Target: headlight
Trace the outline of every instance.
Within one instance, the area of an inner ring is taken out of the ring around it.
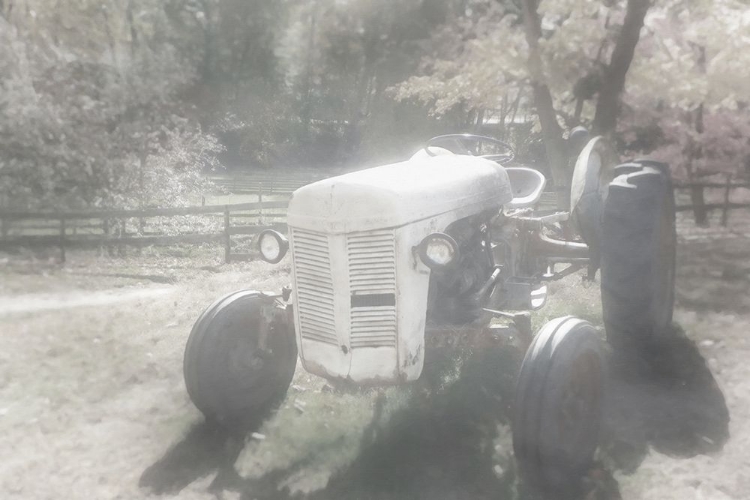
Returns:
[[[288,249],[288,241],[283,235],[276,231],[267,229],[260,233],[258,243],[258,248],[263,259],[268,262],[274,264],[279,262],[285,255]]]
[[[455,240],[447,234],[441,233],[433,233],[428,236],[420,243],[419,250],[420,257],[423,263],[434,270],[445,269],[457,262],[458,256],[458,246]]]

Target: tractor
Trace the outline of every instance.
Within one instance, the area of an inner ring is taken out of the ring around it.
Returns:
[[[358,386],[404,385],[421,377],[429,345],[449,341],[451,332],[468,329],[485,332],[504,328],[519,339],[526,350],[517,381],[512,427],[514,452],[522,478],[552,492],[585,473],[597,449],[608,351],[643,353],[669,331],[674,301],[675,231],[674,199],[667,165],[645,159],[619,164],[616,154],[603,137],[592,138],[579,154],[572,173],[570,210],[544,209],[541,202],[547,180],[540,171],[515,163],[512,147],[493,138],[468,134],[437,136],[406,161],[348,173],[307,185],[293,192],[287,211],[288,235],[266,229],[257,240],[260,257],[273,265],[291,254],[291,284],[278,291],[240,290],[218,299],[200,315],[188,339],[184,359],[184,374],[188,395],[208,419],[236,428],[269,410],[287,391],[299,360],[308,373]],[[529,312],[544,306],[548,283],[584,269],[590,278],[600,269],[605,340],[593,324],[572,316],[554,318],[533,335]]]

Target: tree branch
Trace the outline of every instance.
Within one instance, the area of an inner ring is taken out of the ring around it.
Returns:
[[[609,135],[615,131],[620,102],[621,94],[624,88],[627,73],[631,64],[644,22],[645,15],[650,7],[650,0],[628,0],[626,15],[622,28],[618,37],[609,63],[604,72],[604,76],[597,104],[594,121],[594,133],[600,135]]]

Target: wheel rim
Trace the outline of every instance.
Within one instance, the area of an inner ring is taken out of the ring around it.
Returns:
[[[231,373],[235,376],[257,376],[257,373],[263,370],[264,362],[263,358],[260,356],[255,342],[253,336],[248,335],[239,335],[235,338],[234,347],[228,353],[228,361],[227,365]]]

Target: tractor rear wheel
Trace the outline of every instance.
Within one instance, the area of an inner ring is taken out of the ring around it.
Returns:
[[[601,419],[605,370],[603,342],[594,327],[586,321],[569,316],[555,319],[547,323],[536,336],[525,356],[517,383],[513,423],[513,447],[520,474],[526,485],[532,489],[563,496],[574,493],[581,485],[581,481],[591,466],[598,443],[598,431]]]
[[[230,428],[240,429],[258,422],[283,398],[291,382],[296,367],[297,349],[293,329],[287,320],[285,312],[275,305],[273,298],[258,291],[239,291],[228,294],[207,308],[193,326],[185,351],[183,368],[186,387],[192,401],[206,417]]]
[[[640,357],[653,351],[670,334],[674,302],[675,264],[676,243],[674,194],[667,166],[656,162],[643,161],[618,167],[615,172],[621,172],[610,185],[604,209],[602,232],[601,273],[601,288],[604,322],[608,340],[616,354],[636,354]]]

